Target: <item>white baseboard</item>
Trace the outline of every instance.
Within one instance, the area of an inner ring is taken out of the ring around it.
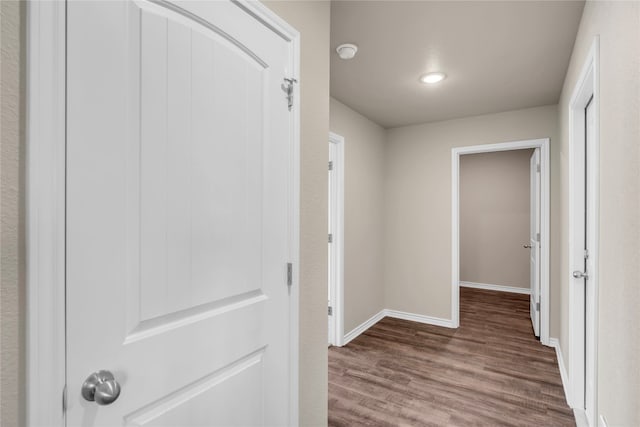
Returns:
[[[604,415],[600,415],[599,420],[599,426],[597,427],[608,427],[608,424]]]
[[[576,427],[596,427],[594,426],[590,426],[585,412],[584,409],[574,408],[573,407],[573,412],[575,421],[576,423]]]
[[[410,313],[394,310],[386,309],[384,310],[385,316],[400,319],[411,321],[438,326],[450,328],[453,328],[453,323],[451,320]]]
[[[361,324],[345,335],[342,342],[344,346],[354,339],[364,332],[383,318],[385,317],[384,309],[378,313],[373,316]]]
[[[566,401],[571,407],[570,401],[571,402],[570,398],[569,387],[569,381],[568,372],[564,363],[564,359],[559,341],[557,338],[549,338],[549,346],[554,347],[556,351],[556,354],[562,382]]]
[[[389,317],[411,321],[443,327],[453,328],[453,323],[451,320],[421,315],[399,311],[386,309],[384,309],[379,312],[346,334],[345,334],[342,345],[345,345],[363,333],[385,317]]]
[[[496,291],[513,293],[524,294],[530,295],[531,291],[530,288],[524,288],[511,286],[488,284],[471,282],[461,281],[458,286],[464,287],[480,289]]]

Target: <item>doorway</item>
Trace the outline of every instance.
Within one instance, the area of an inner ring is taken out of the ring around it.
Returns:
[[[549,231],[549,138],[541,139],[453,148],[452,153],[452,296],[452,319],[453,327],[459,327],[459,316],[460,258],[460,156],[467,154],[485,153],[527,149],[535,149],[539,154],[539,189],[540,193],[539,214],[539,240],[536,232],[535,240],[539,249],[539,265],[536,269],[539,275],[539,298],[531,308],[536,311],[539,318],[539,334],[541,343],[549,346],[549,244],[550,240]]]
[[[540,294],[540,244],[539,240],[540,226],[540,148],[461,155],[460,169],[460,286],[526,295],[532,329],[536,337],[540,336],[539,298]]]
[[[344,151],[344,137],[330,132],[328,148],[329,152],[328,173],[328,292],[328,345],[342,346],[344,341],[343,311],[344,285]]]
[[[571,275],[569,279],[569,348],[570,360],[569,369],[570,383],[569,402],[576,412],[577,416],[587,420],[588,425],[596,425],[597,355],[597,327],[598,263],[598,192],[597,188],[598,176],[598,104],[599,100],[597,87],[598,57],[598,40],[597,37],[592,46],[570,102],[570,185],[569,270]]]

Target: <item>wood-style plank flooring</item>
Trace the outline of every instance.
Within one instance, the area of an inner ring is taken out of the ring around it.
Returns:
[[[529,426],[575,426],[572,410],[566,404],[554,349],[542,345],[534,337],[529,316],[529,297],[525,295],[460,288],[460,327],[456,330],[389,318],[385,318],[343,348],[331,347],[329,351],[329,426],[354,426],[361,425],[384,426],[500,426],[506,425]]]

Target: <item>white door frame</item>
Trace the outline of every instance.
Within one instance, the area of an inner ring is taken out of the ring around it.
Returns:
[[[330,303],[333,308],[333,314],[329,334],[329,345],[344,346],[344,147],[345,141],[343,137],[330,131],[329,136],[330,147],[334,155],[332,175],[331,208],[331,222],[334,226],[332,259],[329,260],[330,271],[329,276],[329,281],[331,288],[331,298]]]
[[[459,255],[460,251],[459,226],[460,219],[459,204],[459,181],[460,155],[536,148],[540,148],[541,172],[541,198],[540,277],[541,286],[540,305],[540,340],[542,344],[549,346],[549,272],[550,224],[549,219],[550,187],[549,138],[526,140],[510,142],[452,148],[452,284],[452,292],[451,296],[452,306],[452,323],[454,328],[459,327],[459,278],[460,262]]]
[[[27,5],[27,98],[26,214],[27,282],[26,343],[26,425],[64,426],[63,395],[65,384],[65,279],[66,133],[66,5],[64,1],[47,2],[28,0]],[[290,425],[298,425],[298,421],[299,280],[300,96],[299,88],[295,84],[294,103],[290,124],[293,137],[290,153],[291,171],[289,195],[291,210],[289,237],[293,270],[290,304],[291,376]],[[299,80],[300,60],[300,37],[298,32],[261,3],[238,0],[233,2],[276,32],[290,44],[293,57],[292,77]]]
[[[571,407],[583,413],[592,425],[597,425],[597,401],[596,397],[597,383],[597,340],[598,296],[599,216],[599,81],[599,40],[596,36],[588,53],[573,92],[569,105],[569,261],[568,269],[569,293],[569,379],[568,401]],[[590,267],[588,283],[593,290],[591,299],[586,297],[585,288],[572,277],[573,270],[582,270],[584,229],[580,229],[584,224],[577,224],[574,218],[584,210],[584,185],[579,181],[584,181],[585,131],[585,109],[591,97],[595,115],[595,138],[587,142],[586,152],[588,164],[587,216],[592,219],[587,226]],[[590,414],[585,413],[585,357],[587,353],[593,362],[592,372],[595,390],[590,394],[594,397],[590,403]],[[593,314],[589,320],[592,333],[587,341],[589,345],[585,349],[585,303]]]

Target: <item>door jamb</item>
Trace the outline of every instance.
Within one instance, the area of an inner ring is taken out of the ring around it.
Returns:
[[[585,411],[584,393],[586,385],[585,368],[585,357],[588,352],[593,361],[593,373],[594,389],[592,395],[591,414],[584,414],[590,422],[597,424],[597,328],[598,310],[599,208],[599,101],[599,37],[595,36],[574,89],[569,105],[569,238],[569,263],[568,267],[569,287],[569,377],[568,403],[574,410]],[[584,286],[576,286],[570,272],[576,269],[574,261],[582,257],[582,249],[577,248],[575,240],[579,231],[575,229],[576,225],[572,219],[576,216],[577,203],[584,203],[583,196],[579,198],[576,189],[576,174],[584,175],[584,155],[585,121],[584,112],[591,96],[595,115],[595,139],[586,147],[591,184],[589,188],[587,211],[592,220],[587,233],[593,239],[589,249],[589,257],[592,261],[592,271],[589,271],[589,283],[593,288],[593,299],[588,301]],[[585,348],[584,334],[586,333],[585,312],[579,306],[584,307],[585,302],[592,307],[593,316],[590,320],[592,333],[589,348]]]
[[[452,148],[452,287],[452,293],[451,297],[452,305],[452,323],[454,328],[459,327],[459,271],[460,267],[459,250],[459,223],[460,219],[459,204],[459,181],[460,155],[493,152],[523,149],[540,148],[541,172],[541,230],[540,243],[541,247],[540,264],[540,279],[541,285],[540,306],[540,342],[549,347],[549,307],[550,303],[549,296],[550,227],[550,185],[549,138],[538,139]]]
[[[337,346],[344,346],[344,160],[345,140],[343,136],[330,132],[329,135],[329,143],[334,145],[335,149],[335,162],[333,166],[334,177],[336,186],[332,207],[333,224],[335,224],[335,234],[333,237],[333,249],[332,254],[334,259],[329,262],[332,267],[333,279],[331,282],[332,286],[333,328],[333,340],[330,344]]]
[[[65,426],[65,417],[63,403],[66,381],[65,299],[66,187],[66,3],[28,0],[26,6],[27,61],[26,128],[26,301],[26,425]],[[289,309],[291,321],[290,334],[290,402],[289,423],[296,426],[299,422],[299,273],[300,159],[300,91],[298,85],[294,85],[294,102],[289,125],[292,137],[289,154],[290,170],[289,202],[290,208],[288,239],[293,270]],[[300,80],[300,33],[261,3],[240,0],[232,1],[289,42],[292,56],[288,77]]]

